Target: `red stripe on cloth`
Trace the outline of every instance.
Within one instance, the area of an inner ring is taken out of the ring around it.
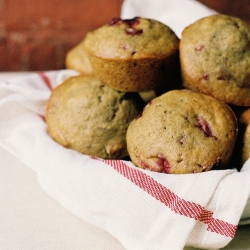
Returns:
[[[45,115],[42,115],[38,114],[38,115],[46,124],[46,119]]]
[[[202,214],[200,216],[199,220],[204,223],[207,224],[209,224],[213,217],[213,212],[205,210],[203,210]]]
[[[225,236],[233,238],[235,234],[235,232],[237,228],[237,226],[235,226],[229,223],[218,219],[212,218],[208,226],[207,230],[213,232],[218,233],[216,234],[221,234],[223,231]]]
[[[43,72],[38,72],[38,75],[42,78],[44,82],[51,91],[53,88],[50,80],[48,76]]]
[[[227,237],[234,238],[237,226],[218,219],[213,218],[213,212],[207,210],[202,206],[194,202],[187,201],[181,198],[169,189],[164,186],[158,182],[153,178],[141,171],[137,169],[132,168],[127,165],[122,161],[116,160],[105,160],[94,157],[91,158],[99,160],[114,168],[115,170],[136,185],[156,199],[164,204],[175,213],[197,220],[207,225],[207,230]]]

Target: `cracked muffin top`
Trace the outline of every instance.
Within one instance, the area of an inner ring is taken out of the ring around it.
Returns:
[[[166,25],[158,21],[139,17],[134,17],[136,18],[123,20],[120,18],[114,18],[107,24],[91,32],[89,32],[84,40],[83,47],[90,54],[104,58],[115,58],[120,59],[133,58],[158,57],[167,57],[179,50],[179,40],[175,33]]]
[[[128,155],[126,145],[126,133],[129,123],[139,114],[141,105],[141,100],[138,93],[123,93],[115,90],[109,87],[93,76],[81,76],[72,77],[66,80],[60,85],[53,90],[48,102],[46,112],[46,120],[48,127],[48,133],[55,141],[67,148],[73,149],[87,155],[91,155],[106,159],[121,159]]]
[[[223,102],[219,101],[212,97],[201,93],[194,92],[187,90],[172,90],[154,99],[146,105],[141,115],[132,121],[128,128],[127,135],[127,145],[129,154],[133,163],[137,166],[145,169],[172,174],[178,174],[197,173],[225,167],[229,161],[235,144],[238,130],[237,123],[235,115],[229,106]]]
[[[241,106],[250,106],[250,26],[239,18],[220,14],[217,14],[200,19],[187,27],[183,31],[180,43],[180,58],[182,75],[185,87],[211,95],[218,99],[230,104]]]

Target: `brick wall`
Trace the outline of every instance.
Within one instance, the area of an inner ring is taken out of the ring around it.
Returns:
[[[119,16],[122,0],[26,0],[0,0],[0,71],[17,71],[50,70],[64,68],[65,55],[67,51],[81,41],[87,32],[96,28],[107,22],[114,16]],[[202,3],[222,13],[234,15],[238,16],[250,23],[250,7],[249,0],[239,0],[235,1],[229,0],[198,0]]]
[[[198,0],[198,1],[215,10],[219,12],[220,13],[236,16],[242,19],[246,22],[250,24],[250,1],[248,0]]]
[[[0,71],[23,71],[59,69],[64,68],[64,61],[66,52],[80,41],[81,41],[87,32],[94,29],[107,22],[113,17],[120,15],[121,0],[27,0],[0,0]]]

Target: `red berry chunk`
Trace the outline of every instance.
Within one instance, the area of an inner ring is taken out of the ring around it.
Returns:
[[[143,32],[143,30],[139,29],[141,30],[137,30],[133,27],[128,27],[126,30],[126,34],[134,36],[137,35],[141,35]]]
[[[158,161],[156,163],[162,170],[163,173],[168,173],[169,175],[171,168],[170,164],[166,157],[160,154],[158,156]]]
[[[141,160],[140,159],[140,164],[142,168],[146,170],[150,169],[150,166],[146,164],[146,163]]]
[[[209,80],[209,75],[206,73],[203,74],[203,79],[205,80]]]
[[[134,36],[136,35],[140,35],[144,32],[143,31],[142,29],[135,29],[134,25],[135,26],[137,25],[141,22],[140,21],[138,17],[136,17],[132,19],[124,19],[124,20],[118,17],[114,17],[109,23],[109,26],[119,25],[123,23],[125,23],[128,27],[126,29],[126,34]]]
[[[218,75],[217,80],[225,80],[227,79],[223,76],[219,76]]]
[[[207,121],[203,118],[199,116],[196,117],[196,118],[198,122],[198,124],[194,126],[196,127],[203,131],[206,136],[208,137],[212,137],[216,140],[218,139],[215,135],[214,136],[211,128]]]
[[[136,17],[132,19],[126,19],[122,21],[124,22],[131,27],[139,24],[140,22],[138,17]]]
[[[196,46],[195,51],[202,51],[204,49],[204,45],[201,45],[197,47]]]
[[[123,21],[121,18],[117,17],[114,18],[109,22],[109,26],[116,25],[118,25],[122,23]]]

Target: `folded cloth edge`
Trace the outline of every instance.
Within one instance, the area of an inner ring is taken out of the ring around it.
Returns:
[[[61,72],[46,72],[42,78],[41,75],[42,74],[36,75],[32,75],[33,79],[32,80],[38,81],[39,79],[43,81],[45,81],[45,76],[47,77],[46,80],[47,81],[46,84],[48,83],[48,79],[51,83],[51,87],[53,85],[55,85],[55,79],[59,80],[57,79],[61,77],[57,77],[59,76],[64,77],[68,77],[75,72],[63,71],[59,71]],[[0,140],[2,145],[17,156],[18,157],[22,158],[21,160],[25,162],[24,158],[27,157],[29,157],[27,155],[23,158],[23,154],[25,154],[24,151],[18,152],[21,153],[21,155],[21,156],[17,154],[18,145],[17,140],[15,141],[16,147],[11,147],[13,146],[11,143],[13,143],[12,141],[7,142],[9,139],[15,139],[10,136],[10,138],[8,136],[7,141],[2,139],[2,137]],[[33,115],[32,111],[28,116],[32,119],[33,123],[34,122],[32,126],[41,128],[41,126],[42,126],[44,130],[44,122],[41,118],[40,116],[36,116],[35,114],[35,121]],[[36,164],[36,161],[31,161],[33,162],[26,162],[28,166],[32,167],[34,170],[38,172],[38,176],[41,170],[35,169],[34,168],[34,164]],[[24,78],[22,79],[14,80],[12,81],[16,84],[7,84],[10,85],[20,84],[20,80],[21,81],[31,80],[28,78]],[[179,202],[180,205],[182,201],[183,200],[178,198],[181,198],[179,197],[176,199],[172,199]],[[178,212],[183,213],[183,212],[185,209],[183,211],[179,210],[178,211]],[[153,174],[153,176],[156,174],[152,173],[149,173],[149,175]],[[3,86],[1,84],[2,89],[5,85],[4,83]],[[182,206],[177,206],[178,207],[181,208],[179,207],[185,208]],[[26,111],[27,108],[28,107],[24,107]],[[243,203],[242,208],[244,208],[244,204]],[[40,151],[36,151],[37,154]],[[40,160],[42,161],[42,157],[39,158],[41,158]],[[1,105],[0,107],[0,112],[1,110]],[[10,144],[8,146],[8,143],[10,143]],[[160,198],[158,197],[158,199],[162,199]],[[174,207],[176,208],[176,206],[175,205]],[[41,176],[43,176],[42,173]],[[140,171],[142,170],[137,170]]]

